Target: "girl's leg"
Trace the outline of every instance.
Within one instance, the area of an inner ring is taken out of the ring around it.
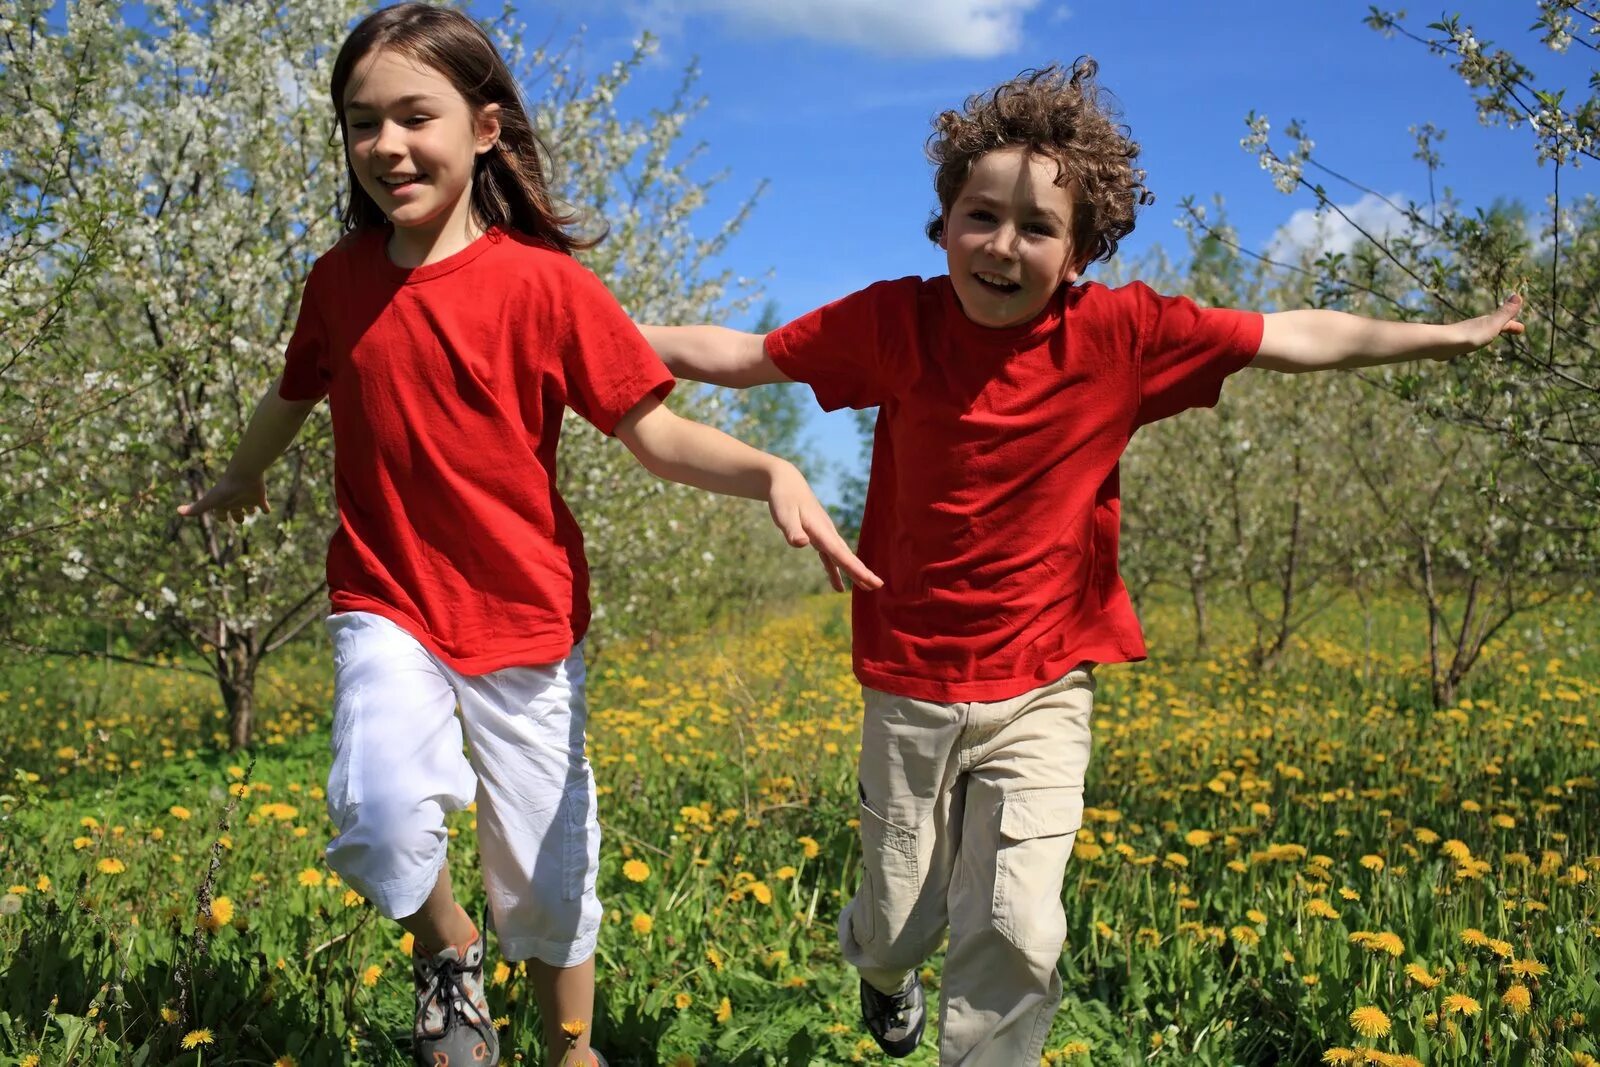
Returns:
[[[544,667],[519,667],[459,680],[462,715],[478,780],[478,834],[491,915],[501,952],[507,960],[526,960],[540,1009],[548,1065],[589,1066],[594,992],[594,953],[602,912],[594,887],[600,852],[593,774],[583,750],[586,721],[585,674],[580,650],[563,662]],[[575,1040],[562,1030],[563,1024],[579,1024]]]
[[[413,935],[422,952],[431,955],[449,946],[465,948],[477,934],[474,924],[454,899],[448,865],[441,868],[433,889],[419,911],[398,920],[401,926]]]

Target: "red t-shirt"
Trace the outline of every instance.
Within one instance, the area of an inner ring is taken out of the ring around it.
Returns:
[[[898,695],[943,702],[1004,700],[1053,681],[1082,661],[1117,662],[1144,658],[1143,636],[1118,571],[1118,461],[1137,427],[1191,407],[1215,405],[1223,379],[1253,359],[1263,334],[1260,314],[1199,307],[1187,299],[1162,297],[1140,283],[1113,290],[1094,283],[1061,288],[1037,319],[1012,328],[985,328],[964,316],[948,277],[881,282],[804,316],[767,336],[766,351],[784,375],[810,385],[823,409],[880,407],[859,551],[861,559],[886,581],[882,590],[854,593],[854,663],[862,684]]]
[[[328,550],[327,575],[333,611],[370,611],[399,624],[456,670],[471,674],[562,660],[585,633],[589,619],[588,576],[581,533],[557,491],[557,445],[564,408],[570,406],[607,435],[642,398],[667,395],[674,380],[602,283],[573,259],[514,232],[494,230],[451,257],[409,271],[391,264],[386,254],[387,229],[352,233],[317,261],[307,281],[295,331],[288,346],[280,393],[288,401],[329,397],[335,442],[334,474],[339,523]]]

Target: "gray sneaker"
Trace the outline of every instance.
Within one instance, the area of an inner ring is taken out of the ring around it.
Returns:
[[[484,994],[483,967],[484,941],[480,934],[463,952],[452,946],[430,957],[413,951],[413,972],[417,1003],[413,1035],[414,1061],[422,1067],[492,1067],[499,1063],[498,1038]]]
[[[863,979],[859,982],[862,1017],[868,1031],[886,1055],[896,1058],[908,1057],[920,1044],[926,1020],[925,999],[917,974],[913,971],[899,991],[893,994],[883,994]]]

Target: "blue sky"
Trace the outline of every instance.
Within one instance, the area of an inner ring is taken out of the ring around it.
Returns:
[[[934,202],[923,147],[932,114],[1025,68],[1092,54],[1143,151],[1141,161],[1157,199],[1123,248],[1131,256],[1158,244],[1178,252],[1183,241],[1174,223],[1183,197],[1225,197],[1231,220],[1249,244],[1264,248],[1286,225],[1301,233],[1309,199],[1278,194],[1256,160],[1238,147],[1248,111],[1267,113],[1277,131],[1292,117],[1304,121],[1322,160],[1387,196],[1421,199],[1428,193],[1409,127],[1428,120],[1445,129],[1443,180],[1465,204],[1487,204],[1502,196],[1540,204],[1550,191],[1550,170],[1536,168],[1524,134],[1479,126],[1468,89],[1443,61],[1403,38],[1387,39],[1365,26],[1366,0],[1188,2],[1133,0],[1111,5],[1038,0],[560,0],[521,7],[532,39],[561,39],[583,29],[584,62],[595,70],[626,53],[629,41],[646,28],[661,37],[661,52],[631,92],[633,107],[664,105],[690,59],[698,60],[707,108],[689,127],[690,138],[705,142],[707,167],[729,175],[704,219],[707,233],[763,180],[769,184],[753,216],[729,249],[724,264],[738,275],[764,278],[764,289],[787,319],[881,278],[944,273],[942,256],[920,233]],[[1464,0],[1456,7],[1481,38],[1500,43],[1582,92],[1593,52],[1580,48],[1556,58],[1526,31],[1538,12],[1532,0]],[[857,445],[848,418],[815,416],[810,424],[815,450],[836,463],[854,463]],[[1589,173],[1563,174],[1564,196],[1595,188]],[[1356,205],[1362,194],[1351,189],[1336,199]],[[1409,20],[1420,31],[1433,13]]]

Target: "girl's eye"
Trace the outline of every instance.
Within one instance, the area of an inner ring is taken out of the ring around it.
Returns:
[[[1040,236],[1047,237],[1055,236],[1052,228],[1045,224],[1031,224],[1026,228],[1029,233]]]
[[[365,131],[375,128],[376,124],[369,120],[355,120],[348,123],[350,130]]]
[[[969,218],[975,221],[982,222],[994,222],[994,215],[988,211],[980,209],[975,209],[969,213]]]
[[[407,126],[415,127],[424,124],[429,121],[430,117],[423,115],[415,115],[404,120]]]

